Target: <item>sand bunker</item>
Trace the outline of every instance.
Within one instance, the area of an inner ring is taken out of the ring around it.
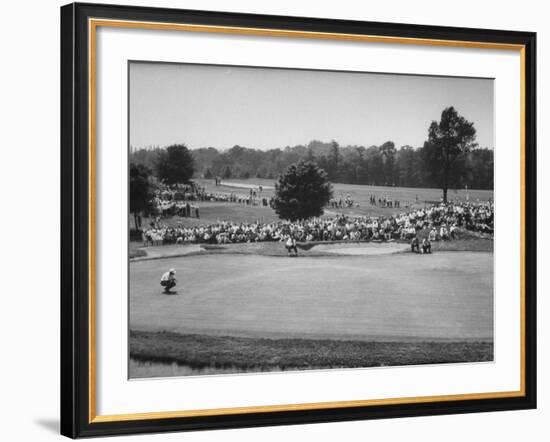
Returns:
[[[246,189],[258,189],[261,185],[263,190],[274,190],[274,186],[267,185],[253,184],[244,183],[232,182],[221,181],[220,183],[222,186]]]
[[[364,243],[342,244],[326,244],[315,246],[314,251],[343,255],[379,255],[390,254],[405,251],[409,249],[409,244],[390,242],[392,243]]]

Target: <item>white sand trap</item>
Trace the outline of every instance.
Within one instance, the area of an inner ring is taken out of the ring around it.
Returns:
[[[260,186],[260,184],[252,184],[233,182],[229,182],[221,181],[220,183],[222,186],[246,189],[258,189]],[[265,185],[261,185],[264,191],[265,190],[273,190],[274,186]]]
[[[202,250],[200,244],[187,244],[183,245],[179,244],[169,244],[171,245],[156,246],[152,246],[144,247],[143,250],[145,250],[147,254],[145,257],[141,257],[133,258],[132,261],[148,260],[149,259],[156,258],[177,257],[194,253],[201,252]]]
[[[337,244],[319,245],[314,248],[315,251],[344,255],[379,255],[390,254],[404,251],[410,249],[408,244],[390,242],[392,243],[363,243],[341,244]]]

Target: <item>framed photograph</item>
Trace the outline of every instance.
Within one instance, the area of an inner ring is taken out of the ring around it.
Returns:
[[[536,34],[523,32],[72,3],[61,8],[61,434],[72,437],[228,428],[536,408],[536,118],[535,85]]]

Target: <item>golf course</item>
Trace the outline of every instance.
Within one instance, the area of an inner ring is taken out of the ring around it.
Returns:
[[[235,372],[413,364],[431,362],[458,362],[492,360],[493,308],[492,252],[443,252],[419,256],[406,250],[396,251],[395,244],[389,244],[385,254],[383,244],[347,244],[334,246],[318,245],[302,256],[294,257],[249,253],[231,253],[231,249],[209,251],[205,249],[177,257],[130,262],[130,330],[131,374],[135,377],[157,375],[230,373]],[[176,268],[178,284],[171,295],[163,294],[157,279],[169,268]],[[262,359],[263,351],[271,356]]]
[[[493,85],[486,79],[460,79],[460,86],[446,80],[358,73],[334,83],[324,83],[337,72],[206,67],[195,68],[168,66],[157,67],[183,93],[177,101],[171,91],[158,100],[162,85],[144,65],[136,63],[131,81],[136,84],[129,130],[128,280],[128,362],[130,378],[208,375],[462,363],[489,363],[494,361],[493,239],[495,230]],[[229,80],[237,89],[208,88],[198,97],[192,97],[208,78],[217,78],[217,85]]]

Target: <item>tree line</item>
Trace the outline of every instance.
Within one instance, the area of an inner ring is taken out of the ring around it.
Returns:
[[[152,211],[151,203],[156,182],[168,184],[189,183],[193,177],[212,178],[216,176],[226,179],[235,178],[246,179],[251,177],[276,179],[275,211],[284,219],[299,219],[305,216],[317,216],[328,201],[332,192],[330,183],[337,183],[413,187],[436,187],[442,189],[442,199],[446,203],[448,188],[493,189],[493,167],[494,155],[492,149],[477,147],[475,125],[462,117],[452,106],[443,110],[440,121],[431,121],[427,138],[422,147],[402,146],[397,150],[393,141],[388,141],[379,146],[341,146],[334,140],[328,143],[314,140],[307,144],[264,151],[237,145],[225,151],[220,151],[212,147],[190,150],[183,144],[175,144],[166,148],[130,149],[130,211],[134,214],[136,229],[140,226],[140,214]]]
[[[235,178],[239,179],[260,178],[275,179],[291,165],[303,160],[313,162],[326,171],[329,181],[336,183],[414,187],[423,187],[493,189],[493,149],[478,147],[475,143],[475,130],[472,124],[459,115],[453,107],[443,110],[441,122],[432,122],[426,142],[420,148],[407,145],[397,148],[392,140],[377,146],[342,146],[335,140],[328,142],[313,140],[307,144],[267,150],[262,150],[236,145],[224,151],[211,147],[188,150],[191,160],[178,160],[187,162],[184,182],[192,177],[212,178],[216,176],[226,179]],[[137,164],[143,164],[160,176],[165,175],[158,166],[179,170],[175,165],[168,164],[167,149],[157,147],[131,150],[130,162]]]

